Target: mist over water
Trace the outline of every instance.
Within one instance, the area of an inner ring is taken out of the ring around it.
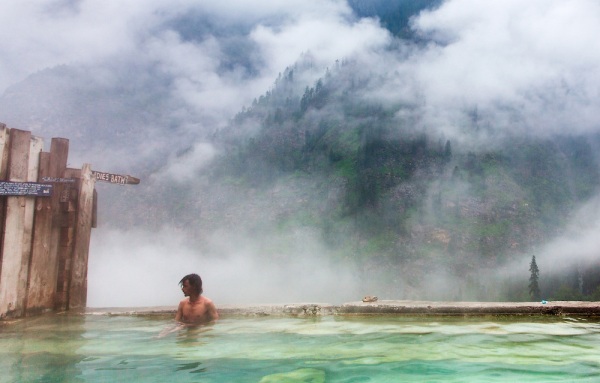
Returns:
[[[370,79],[355,97],[387,105],[410,105],[395,116],[399,126],[408,121],[415,131],[440,136],[468,149],[494,148],[509,137],[550,137],[567,134],[592,134],[600,132],[600,39],[600,4],[591,0],[556,0],[506,1],[490,4],[475,0],[447,0],[437,9],[427,10],[411,19],[410,30],[420,40],[416,43],[396,39],[374,18],[359,18],[343,0],[245,2],[233,0],[216,3],[159,0],[123,2],[58,1],[44,0],[35,4],[6,2],[0,5],[0,23],[17,38],[0,39],[0,122],[46,138],[63,137],[70,139],[70,167],[91,163],[94,170],[133,175],[143,179],[139,186],[98,185],[100,227],[93,230],[89,265],[88,306],[149,306],[177,304],[182,295],[177,284],[182,276],[195,271],[203,277],[206,294],[218,303],[264,303],[314,301],[333,303],[357,300],[370,293],[387,299],[454,298],[477,298],[478,284],[456,279],[444,266],[426,271],[426,284],[407,270],[392,270],[381,280],[373,270],[362,270],[349,260],[351,254],[333,254],[325,239],[305,225],[288,234],[275,223],[292,209],[305,209],[316,217],[323,206],[299,200],[320,195],[319,181],[273,186],[262,201],[254,192],[236,194],[236,184],[208,186],[200,173],[210,168],[221,150],[210,142],[217,131],[231,126],[233,117],[270,89],[283,71],[299,61],[308,65],[295,77],[301,92],[343,60],[353,61],[356,78]],[[531,254],[536,254],[542,273],[567,260],[585,263],[596,259],[600,245],[596,239],[600,213],[597,196],[574,213],[564,231],[508,262],[502,270],[481,270],[481,279],[526,279]],[[158,195],[176,196],[182,203],[168,214],[156,207]],[[340,111],[333,105],[312,115],[317,122],[320,113],[333,116]],[[240,136],[251,136],[258,127],[238,127]],[[334,184],[324,203],[338,198]],[[470,192],[458,184],[454,191],[458,195]],[[115,213],[148,211],[143,216]],[[243,212],[235,208],[247,202]]]
[[[301,234],[302,248],[293,249],[278,259],[268,259],[261,255],[258,243],[239,238],[235,244],[221,244],[231,248],[218,253],[227,255],[205,254],[187,243],[185,236],[173,230],[166,229],[152,235],[142,229],[124,232],[108,229],[96,229],[92,241],[93,252],[89,262],[88,289],[88,307],[105,307],[175,306],[183,297],[178,283],[183,276],[193,272],[198,273],[203,279],[204,295],[221,304],[252,304],[300,302],[339,303],[358,300],[364,296],[361,284],[351,266],[331,262],[324,247],[320,247],[314,238],[310,238],[310,233]]]

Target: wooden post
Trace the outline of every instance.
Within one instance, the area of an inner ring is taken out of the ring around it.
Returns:
[[[66,169],[69,141],[61,138],[52,138],[50,153],[44,153],[42,139],[32,136],[31,132],[8,128],[0,122],[0,198],[0,319],[32,315],[53,310],[84,309],[87,301],[87,275],[91,229],[97,225],[97,194],[94,188],[97,175],[91,169],[89,164],[85,164],[82,169]],[[109,173],[98,173],[102,181],[121,184],[139,184],[139,178]]]
[[[81,169],[75,169],[67,168],[65,171],[65,178],[75,179],[75,183],[68,184],[61,194],[60,203],[60,212],[62,216],[59,238],[58,255],[58,264],[56,304],[57,309],[68,310],[68,296],[74,243],[78,196],[81,174]]]
[[[98,209],[98,195],[96,190],[94,187],[93,202],[92,221],[92,228],[97,228],[98,218],[97,207]]]
[[[4,181],[7,180],[8,159],[9,151],[8,147],[9,141],[9,130],[5,124],[0,123],[0,180]],[[5,216],[6,198],[0,198],[0,280],[1,278],[1,274],[3,259],[3,237],[5,225]]]
[[[87,300],[87,270],[90,240],[93,217],[94,195],[95,177],[92,176],[91,168],[89,164],[84,164],[82,168],[79,192],[77,216],[71,271],[68,306],[69,310],[77,310],[85,308]]]
[[[56,257],[50,257],[50,242],[52,222],[51,198],[36,198],[36,213],[34,219],[34,230],[31,261],[29,275],[26,315],[36,314],[53,309],[54,305],[54,296],[56,284],[56,272],[57,266]],[[42,178],[50,176],[50,153],[42,152],[40,155],[40,168],[37,182],[41,182]]]
[[[32,253],[27,300],[26,314],[34,314],[54,309],[57,292],[57,282],[59,258],[58,254],[61,216],[59,207],[61,195],[64,185],[54,182],[53,187],[53,195],[49,198],[37,198]],[[68,139],[58,138],[52,138],[50,153],[40,153],[40,168],[38,181],[42,181],[43,177],[56,178],[62,178],[66,169],[69,143]]]
[[[25,198],[25,221],[23,235],[23,251],[24,255],[27,259],[27,269],[23,276],[25,281],[20,281],[20,285],[25,285],[24,309],[27,305],[29,274],[31,267],[34,224],[35,205],[36,199],[32,197]],[[39,162],[41,153],[43,149],[43,140],[38,137],[32,136],[30,142],[29,159],[27,179],[27,182],[37,182],[40,164]]]
[[[66,169],[69,141],[61,138],[52,138],[50,153],[44,153],[42,139],[32,136],[31,132],[8,128],[0,122],[0,319],[32,315],[54,310],[77,310],[85,308],[87,301],[87,275],[91,229],[97,225],[97,193],[94,187],[96,180],[119,184],[139,184],[140,180],[132,176],[92,171],[89,164],[85,164],[82,169]]]
[[[31,197],[21,196],[11,196],[6,198],[6,215],[2,251],[3,255],[0,279],[0,318],[22,316],[26,297],[27,272],[29,263],[30,248],[25,249],[26,242],[23,235],[26,227],[26,199]],[[8,181],[26,182],[28,177],[29,155],[31,136],[30,132],[14,129],[10,129],[8,176]]]

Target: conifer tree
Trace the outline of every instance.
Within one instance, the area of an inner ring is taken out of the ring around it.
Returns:
[[[452,156],[452,151],[451,144],[450,140],[447,140],[445,145],[444,152],[444,157],[449,160]]]
[[[538,282],[539,278],[539,269],[537,265],[535,255],[533,255],[532,258],[529,269],[530,273],[529,284],[529,294],[532,300],[539,301],[541,297],[541,293]]]

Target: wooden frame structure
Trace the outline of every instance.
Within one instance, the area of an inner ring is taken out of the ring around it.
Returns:
[[[43,140],[27,131],[11,129],[0,123],[0,182],[10,185],[20,185],[24,183],[42,183],[51,190],[50,196],[28,195],[0,195],[0,319],[14,318],[39,314],[51,311],[80,310],[86,307],[87,287],[87,268],[91,230],[96,221],[97,194],[95,190],[96,179],[89,164],[84,164],[80,170],[67,168],[69,141],[63,138],[52,138],[49,152],[43,152]]]

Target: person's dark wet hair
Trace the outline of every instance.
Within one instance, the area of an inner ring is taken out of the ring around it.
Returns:
[[[184,281],[188,280],[189,284],[194,288],[198,295],[202,294],[203,290],[202,285],[202,280],[200,276],[197,274],[193,273],[187,275],[183,277],[179,283],[180,286],[182,286],[184,282]]]

